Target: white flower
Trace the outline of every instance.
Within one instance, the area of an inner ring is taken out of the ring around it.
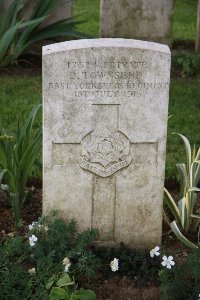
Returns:
[[[163,261],[161,264],[164,266],[166,266],[166,268],[170,269],[172,268],[170,267],[175,265],[175,262],[173,260],[173,256],[169,256],[169,257],[164,256],[162,257]]]
[[[28,273],[31,275],[35,274],[36,272],[35,268],[32,268],[28,270]]]
[[[69,271],[69,269],[71,265],[71,263],[69,263],[69,264],[65,266],[64,271],[64,272],[68,273]]]
[[[37,227],[38,223],[39,222],[32,222],[32,224],[28,225],[29,229],[29,230],[33,230],[36,225]]]
[[[29,230],[33,230],[33,225],[31,223],[29,226],[28,224]]]
[[[30,238],[29,236],[29,242],[30,246],[34,246],[36,241],[39,239],[34,235],[33,234]]]
[[[14,232],[11,232],[6,235],[12,238],[14,237]]]
[[[119,266],[118,265],[119,259],[115,258],[110,262],[110,267],[113,272],[118,271],[119,270]]]
[[[69,258],[67,257],[66,256],[63,260],[63,265],[68,265],[70,262]]]
[[[71,265],[71,263],[68,257],[65,257],[63,260],[63,265],[65,266],[64,270],[67,274]]]
[[[160,251],[160,247],[157,246],[150,251],[150,256],[153,258],[155,255],[158,256],[160,255],[159,249]]]
[[[33,192],[35,189],[35,187],[33,186],[29,189]]]

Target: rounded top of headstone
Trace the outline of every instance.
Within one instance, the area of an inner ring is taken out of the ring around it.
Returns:
[[[62,52],[70,50],[78,49],[91,48],[107,48],[111,47],[111,48],[115,47],[122,48],[131,48],[156,51],[159,52],[166,53],[170,54],[170,50],[168,46],[166,45],[157,43],[138,40],[131,39],[115,38],[100,38],[98,39],[85,39],[69,41],[48,45],[43,47],[43,55],[47,55],[53,53]]]

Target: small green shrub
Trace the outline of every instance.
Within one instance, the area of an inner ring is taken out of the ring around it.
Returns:
[[[171,270],[165,269],[159,272],[161,284],[160,289],[164,300],[198,300],[198,296],[200,293],[200,248],[195,250],[190,254],[185,262],[178,265]]]
[[[90,248],[91,243],[96,239],[98,235],[98,231],[94,229],[90,229],[86,230],[82,233],[77,233],[76,222],[72,221],[66,224],[63,220],[59,219],[52,215],[51,217],[43,217],[41,220],[42,227],[34,226],[33,227],[29,234],[30,236],[33,234],[39,239],[32,248],[32,252],[34,256],[37,261],[37,265],[41,267],[46,268],[49,264],[60,264],[62,271],[62,262],[64,257],[68,257],[72,263],[70,269],[70,273],[75,276],[85,274],[89,278],[95,275],[96,271],[99,266],[99,260],[91,253]],[[48,228],[48,232],[42,229],[40,228]]]
[[[177,54],[172,60],[173,65],[176,66],[181,73],[181,76],[184,78],[192,77],[196,77],[200,78],[200,56],[194,53],[179,53],[181,54]]]
[[[17,300],[24,299],[46,299],[47,294],[45,287],[45,283],[48,278],[44,279],[44,273],[39,270],[37,276],[30,276],[28,272],[29,266],[34,265],[34,260],[30,257],[31,253],[31,249],[26,240],[26,239],[20,236],[16,236],[12,238],[6,237],[2,242],[0,248],[0,291],[1,299]]]
[[[88,275],[94,274],[98,267],[98,260],[93,254],[91,257],[90,244],[97,237],[98,233],[95,229],[85,231],[79,234],[77,233],[76,224],[73,220],[68,223],[66,223],[52,215],[48,217],[42,217],[40,222],[35,222],[29,226],[28,236],[24,237],[18,236],[11,237],[5,236],[0,245],[0,297],[2,300],[6,299],[13,300],[30,299],[47,300],[71,299],[78,300],[86,299],[91,300],[96,299],[95,294],[91,291],[84,290],[78,288],[77,284],[71,283],[71,281],[75,282],[76,278],[81,275]],[[59,282],[63,276],[67,277],[70,281],[68,293],[72,298],[59,298],[59,288],[67,290],[65,283],[62,287]],[[55,295],[55,290],[58,290],[58,296]],[[70,262],[66,269],[66,261]],[[48,285],[51,280],[52,284]]]

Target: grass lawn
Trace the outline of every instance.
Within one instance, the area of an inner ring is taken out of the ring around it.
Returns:
[[[80,24],[77,28],[78,30],[87,34],[89,34],[95,37],[99,37],[99,25],[100,5],[100,0],[74,0],[73,11],[73,15],[76,16],[83,14],[79,19],[83,19],[87,21],[86,23]]]
[[[15,77],[10,76],[8,77],[0,77],[0,121],[1,125],[6,131],[11,132],[17,127],[17,121],[18,119],[20,124],[23,124],[25,119],[28,117],[29,113],[34,105],[41,102],[42,98],[42,89],[41,84],[42,80],[40,76],[27,77],[23,76],[19,76]],[[41,123],[41,114],[37,120],[38,124]]]
[[[197,0],[174,0],[173,24],[173,39],[176,40],[195,40],[196,28],[197,8]]]
[[[176,171],[175,163],[186,162],[185,150],[184,145],[182,140],[179,136],[171,134],[175,132],[183,134],[190,140],[191,146],[196,145],[196,147],[200,147],[200,98],[200,80],[195,79],[190,81],[185,79],[171,79],[170,91],[169,112],[170,117],[168,123],[168,132],[167,149],[166,172],[166,179],[168,180],[175,179]]]

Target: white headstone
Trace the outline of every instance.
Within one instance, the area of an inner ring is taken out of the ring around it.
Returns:
[[[94,40],[80,40],[60,43],[43,47],[43,106],[44,132],[43,149],[44,173],[43,212],[47,214],[54,209],[58,210],[61,217],[65,219],[76,218],[80,230],[93,227],[100,230],[100,243],[105,242],[111,244],[123,241],[128,245],[139,248],[144,247],[150,248],[159,244],[161,239],[163,194],[168,107],[168,96],[170,76],[170,52],[168,46],[135,40],[117,39],[98,39]]]
[[[172,23],[173,4],[173,0],[105,0],[101,0],[100,36],[106,38],[130,38],[139,39],[169,44],[171,43]]]

